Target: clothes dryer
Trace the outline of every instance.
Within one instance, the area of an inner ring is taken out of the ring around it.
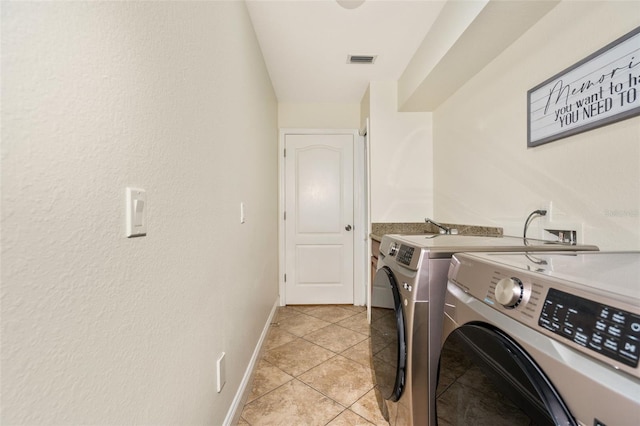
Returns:
[[[442,323],[447,276],[452,255],[458,252],[508,252],[528,250],[532,252],[556,251],[597,250],[596,246],[578,246],[514,237],[489,237],[458,235],[424,234],[420,235],[386,235],[382,238],[377,270],[372,288],[371,346],[376,382],[376,392],[381,410],[391,425],[425,425],[435,423],[435,396],[437,368],[442,338]]]
[[[609,253],[593,252],[589,253],[523,254],[456,254],[452,259],[445,299],[444,344],[441,355],[437,392],[436,408],[438,425],[459,425],[482,424],[518,426],[528,425],[633,426],[640,420],[640,370],[638,366],[640,351],[640,252]]]

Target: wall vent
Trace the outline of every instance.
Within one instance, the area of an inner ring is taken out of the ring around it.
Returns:
[[[347,63],[350,64],[373,64],[378,56],[362,55],[350,55],[349,54]]]

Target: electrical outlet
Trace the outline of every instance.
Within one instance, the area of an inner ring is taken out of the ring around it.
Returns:
[[[218,358],[216,366],[217,366],[217,392],[220,393],[226,382],[226,367],[225,354],[223,351]]]
[[[552,201],[548,201],[541,209],[546,210],[545,221],[548,222],[552,221],[553,215],[553,203]]]
[[[549,229],[545,229],[546,232],[554,236],[560,242],[564,243],[577,244],[577,230]]]

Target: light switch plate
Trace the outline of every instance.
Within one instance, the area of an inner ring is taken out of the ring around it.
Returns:
[[[226,369],[225,352],[222,352],[219,356],[217,360],[217,392],[220,393],[225,384],[226,380]]]
[[[127,187],[126,190],[126,236],[131,237],[142,236],[146,235],[146,214],[147,208],[146,191],[142,189]]]

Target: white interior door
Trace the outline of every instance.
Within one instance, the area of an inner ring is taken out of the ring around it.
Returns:
[[[310,134],[306,135],[286,134],[285,139],[285,210],[286,214],[285,227],[285,304],[354,304],[354,243],[353,166],[354,134]]]

